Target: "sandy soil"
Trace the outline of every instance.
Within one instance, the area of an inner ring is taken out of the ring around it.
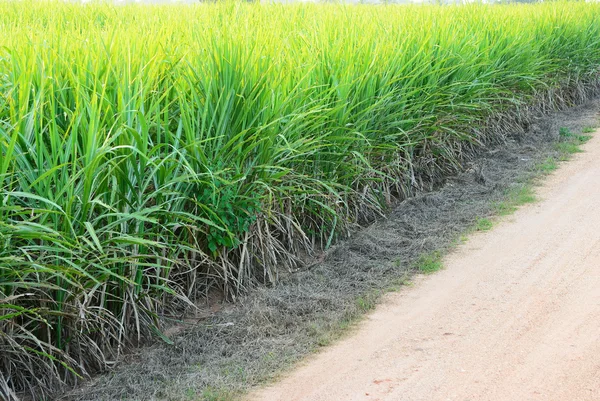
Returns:
[[[249,400],[395,401],[480,400],[524,401],[528,400],[567,401],[600,401],[600,132],[583,147],[586,151],[554,173],[538,191],[540,202],[523,208],[499,224],[490,232],[475,235],[445,260],[446,269],[430,276],[418,278],[413,287],[390,295],[360,326],[352,336],[314,356],[279,383],[251,394]]]

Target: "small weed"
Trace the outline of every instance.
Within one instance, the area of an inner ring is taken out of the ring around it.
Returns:
[[[223,365],[220,370],[220,376],[225,377],[235,378],[236,381],[242,383],[247,381],[247,373],[244,367],[229,363]]]
[[[385,291],[386,292],[396,292],[401,290],[403,286],[407,286],[411,284],[410,281],[405,278],[394,278],[396,279],[392,279]]]
[[[422,255],[417,262],[416,265],[417,270],[421,272],[426,274],[430,274],[440,270],[443,268],[442,257],[440,251],[436,251],[425,255]]]
[[[566,140],[555,144],[555,150],[559,153],[558,160],[562,161],[569,160],[572,154],[582,152],[581,145],[585,143],[591,139],[591,135],[574,135],[570,130],[561,128],[559,133],[561,137]],[[594,128],[586,128],[581,132],[586,133],[594,132]]]
[[[365,297],[361,296],[356,299],[356,304],[358,308],[361,312],[366,312],[374,308],[375,307],[375,303],[373,299],[370,298],[372,297]]]
[[[315,323],[311,323],[307,328],[307,334],[311,337],[319,337],[321,334],[321,330],[320,326]]]
[[[536,166],[536,170],[544,174],[548,174],[553,171],[555,171],[558,167],[556,160],[552,157],[549,157],[544,161],[540,163]]]
[[[185,395],[187,399],[192,400],[197,400],[198,398],[198,396],[195,390],[191,388],[190,388],[186,390]]]
[[[560,142],[555,145],[555,149],[560,153],[559,160],[563,161],[569,159],[570,155],[581,152],[580,144],[574,142],[568,141],[570,142]]]
[[[208,385],[203,391],[200,400],[207,401],[232,401],[235,399],[235,395],[232,391],[212,387]],[[189,389],[188,392],[189,394]]]
[[[503,216],[511,214],[520,206],[524,204],[536,202],[536,197],[531,184],[527,183],[511,189],[507,191],[506,195],[503,201],[498,202],[494,207],[497,214]]]
[[[559,129],[559,133],[560,137],[565,138],[569,138],[573,136],[573,134],[568,127],[562,127]]]
[[[344,332],[349,329],[352,325],[352,322],[353,321],[344,319],[345,320],[340,321],[339,325],[339,329],[343,332]]]
[[[498,215],[503,216],[509,215],[513,213],[517,210],[517,207],[511,203],[507,201],[502,201],[497,203],[494,207],[495,210]]]
[[[589,141],[592,137],[591,135],[581,135],[577,136],[577,141],[581,144],[583,144]]]
[[[536,197],[533,189],[530,185],[526,185],[517,188],[516,190],[512,191],[509,195],[517,207],[524,204],[536,202]]]
[[[488,231],[493,227],[493,223],[490,219],[484,218],[479,218],[476,222],[476,223],[475,227],[476,231]]]
[[[331,335],[327,334],[322,334],[317,340],[317,344],[319,347],[323,347],[327,346],[331,344],[333,340]]]
[[[596,128],[592,127],[586,127],[582,129],[582,133],[585,134],[592,133],[596,131]]]

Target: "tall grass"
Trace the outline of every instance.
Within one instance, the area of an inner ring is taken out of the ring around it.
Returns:
[[[273,282],[281,268],[298,266],[300,257],[318,247],[327,247],[353,225],[382,213],[389,202],[459,167],[463,151],[488,139],[477,134],[491,116],[516,111],[533,100],[537,93],[594,77],[600,63],[600,4],[550,3],[531,5],[449,7],[220,4],[187,6],[87,5],[40,1],[5,1],[0,6],[0,394],[9,399],[26,390],[38,398],[65,382],[108,368],[122,348],[159,332],[159,317],[188,302],[214,284],[233,296],[254,280]]]

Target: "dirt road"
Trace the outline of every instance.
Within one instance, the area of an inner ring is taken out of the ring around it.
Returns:
[[[445,260],[445,269],[433,275],[417,279],[414,286],[390,295],[360,326],[350,337],[310,359],[279,383],[251,394],[249,399],[259,401],[406,401],[488,400],[493,401],[600,401],[600,131],[594,138],[584,146],[585,151],[548,178],[538,192],[541,201],[523,208],[497,225],[492,231],[475,235]]]

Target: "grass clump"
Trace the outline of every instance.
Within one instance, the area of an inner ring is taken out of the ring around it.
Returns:
[[[597,130],[597,128],[591,127],[584,127],[582,130],[582,134],[586,134],[593,133]]]
[[[213,388],[206,388],[200,395],[196,394],[193,390],[189,392],[189,397],[190,401],[194,400],[195,401],[201,400],[206,401],[233,401],[238,398],[238,394],[233,393],[226,390]]]
[[[443,268],[442,257],[443,256],[441,251],[435,251],[423,255],[420,257],[415,266],[417,271],[426,274],[431,274],[437,272]]]
[[[559,132],[559,134],[561,141],[555,144],[555,149],[558,153],[558,161],[564,161],[569,160],[572,156],[574,154],[582,152],[581,146],[592,138],[590,135],[583,135],[586,133],[594,132],[594,128],[586,128],[582,129],[582,134],[576,135],[566,128],[562,127]]]
[[[600,4],[556,2],[532,5],[437,7],[282,5],[231,3],[167,6],[85,4],[45,1],[5,2],[0,4],[0,364],[0,391],[5,399],[26,391],[38,400],[61,385],[109,368],[124,347],[161,334],[160,317],[172,313],[215,285],[233,298],[252,281],[275,282],[280,268],[299,266],[298,255],[329,246],[353,225],[381,214],[393,198],[408,195],[418,186],[457,169],[464,149],[486,140],[475,129],[496,113],[508,113],[532,100],[538,92],[590,78],[600,63]],[[435,257],[424,269],[438,269]]]
[[[475,227],[476,231],[488,231],[492,229],[493,227],[493,221],[487,218],[478,218],[475,224]]]
[[[547,159],[537,165],[536,166],[536,170],[542,174],[546,175],[554,171],[558,168],[557,160],[553,157],[548,157]]]
[[[558,153],[559,151],[559,160],[564,161],[569,159],[571,155],[582,152],[580,147],[581,143],[573,142],[563,142],[555,144],[555,148]]]
[[[502,200],[496,204],[494,208],[496,213],[501,216],[505,216],[513,213],[517,210],[519,206],[530,203],[534,203],[537,199],[533,187],[532,183],[523,183],[525,184],[518,185],[508,190]]]

